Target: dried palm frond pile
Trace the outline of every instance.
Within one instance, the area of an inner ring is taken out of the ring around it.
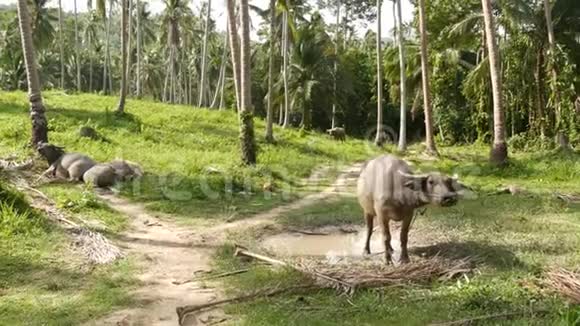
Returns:
[[[469,273],[472,269],[472,261],[468,258],[457,260],[445,259],[437,256],[427,259],[420,259],[415,262],[398,266],[386,265],[383,261],[365,260],[343,261],[336,263],[305,258],[296,259],[291,261],[285,261],[252,252],[241,246],[236,246],[235,256],[241,256],[266,262],[273,265],[289,267],[307,275],[317,282],[323,288],[329,287],[352,294],[356,289],[365,288],[382,287],[398,285],[425,283],[438,279],[447,280]]]
[[[434,257],[429,259],[421,259],[414,262],[397,266],[387,265],[380,261],[358,261],[333,264],[322,261],[302,261],[295,263],[301,271],[314,275],[318,281],[324,284],[350,292],[362,288],[384,287],[396,285],[415,284],[427,283],[436,280],[448,280],[462,275],[468,273],[472,270],[472,265],[470,259],[454,260],[445,259],[438,257]],[[317,277],[322,274],[324,277]],[[339,282],[332,282],[336,280]]]
[[[570,301],[575,304],[580,304],[580,271],[572,271],[561,268],[557,268],[547,272],[547,280],[546,282],[551,288],[565,297]]]

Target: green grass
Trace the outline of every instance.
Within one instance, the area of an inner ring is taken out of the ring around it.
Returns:
[[[237,115],[230,111],[222,112],[177,105],[169,105],[145,101],[129,100],[126,107],[128,114],[119,118],[112,113],[118,98],[93,95],[64,95],[59,92],[44,92],[44,96],[50,128],[50,141],[63,146],[69,151],[84,152],[99,161],[107,161],[119,157],[140,163],[148,174],[138,183],[122,186],[123,195],[138,201],[146,202],[150,209],[174,214],[188,220],[239,218],[265,210],[297,197],[305,190],[299,182],[317,168],[324,165],[339,166],[371,156],[376,151],[362,141],[352,140],[342,143],[334,141],[328,136],[296,130],[285,130],[275,127],[276,145],[266,144],[264,140],[264,122],[256,119],[256,133],[259,146],[258,166],[244,168],[240,163]],[[0,126],[0,157],[15,153],[24,156],[32,154],[26,149],[30,124],[27,112],[26,94],[21,92],[0,92],[0,119],[4,122]],[[79,128],[85,125],[92,126],[110,142],[95,141],[77,137]],[[272,196],[264,195],[261,187],[268,182],[272,182],[277,190]]]
[[[0,325],[76,325],[98,317],[114,309],[129,306],[132,302],[127,292],[137,284],[132,275],[134,268],[130,261],[123,260],[109,266],[90,268],[82,265],[81,254],[72,251],[69,237],[58,228],[49,223],[41,214],[31,209],[21,195],[9,187],[0,184]]]
[[[441,148],[442,158],[436,161],[425,161],[415,154],[417,148],[412,148],[407,158],[417,164],[416,169],[424,171],[439,170],[450,173],[458,172],[464,181],[480,191],[476,198],[460,201],[456,206],[448,208],[429,207],[425,214],[417,217],[410,234],[411,259],[441,255],[450,259],[477,257],[477,273],[470,275],[469,281],[436,282],[430,285],[358,291],[352,298],[341,297],[331,290],[304,294],[284,295],[243,304],[228,306],[227,312],[240,316],[240,323],[246,325],[419,325],[505,312],[526,311],[530,313],[508,319],[490,320],[477,325],[573,325],[580,312],[580,308],[567,307],[561,298],[544,290],[539,286],[543,269],[553,266],[576,268],[580,263],[580,205],[566,204],[552,196],[552,192],[577,192],[580,173],[579,155],[574,153],[515,153],[509,166],[503,169],[491,167],[486,163],[486,149],[478,146]],[[313,228],[328,225],[363,224],[362,213],[355,197],[316,202],[302,209],[285,213],[277,219],[282,228]],[[229,294],[276,286],[288,286],[305,283],[302,275],[286,270],[278,270],[246,263],[251,272],[226,279]],[[216,257],[216,268],[224,271],[239,268],[244,264],[231,257],[231,247],[225,246]],[[486,195],[485,193],[509,184],[515,184],[532,192],[527,195]],[[259,247],[260,241],[252,241],[242,235],[231,240]],[[547,314],[533,314],[532,310],[548,310]]]

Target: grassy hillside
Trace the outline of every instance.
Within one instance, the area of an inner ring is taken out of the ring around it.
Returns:
[[[150,208],[191,218],[202,217],[223,217],[242,216],[271,207],[281,201],[293,198],[301,188],[299,181],[321,165],[337,166],[368,157],[375,152],[363,142],[351,139],[345,143],[334,142],[327,135],[275,128],[276,145],[269,145],[264,142],[264,122],[257,119],[256,124],[259,147],[259,164],[255,167],[242,167],[239,160],[237,115],[232,112],[222,112],[183,106],[169,105],[129,99],[126,109],[128,114],[122,117],[115,116],[112,112],[116,106],[117,98],[92,95],[66,95],[60,92],[45,92],[44,96],[50,127],[50,142],[66,147],[67,151],[84,152],[99,161],[107,161],[119,157],[140,163],[148,174],[140,184],[127,185],[122,189],[125,196],[148,202]],[[29,121],[27,110],[26,94],[21,92],[0,93],[0,157],[15,153],[25,156],[32,153],[26,146],[29,136]],[[108,141],[96,141],[78,137],[78,131],[81,126],[91,126],[101,133]],[[272,182],[277,190],[273,195],[262,196],[262,185]]]

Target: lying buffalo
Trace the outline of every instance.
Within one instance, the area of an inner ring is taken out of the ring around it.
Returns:
[[[408,164],[404,161],[392,155],[385,155],[367,162],[360,174],[357,186],[357,194],[360,205],[363,209],[367,227],[367,235],[364,250],[364,254],[370,254],[370,241],[373,230],[374,216],[381,223],[384,240],[386,262],[390,264],[393,251],[390,243],[391,237],[389,226],[389,220],[402,221],[400,240],[402,249],[401,256],[401,263],[409,262],[407,247],[409,227],[413,217],[415,209],[428,204],[434,204],[442,206],[452,206],[458,201],[458,192],[464,188],[455,179],[436,173],[417,175],[413,174]]]
[[[94,166],[97,163],[88,156],[78,153],[65,153],[64,148],[48,143],[39,143],[37,146],[38,153],[46,159],[49,166],[48,170],[46,171],[44,175],[48,174],[63,179],[67,179],[70,181],[83,181],[83,176],[85,172]]]
[[[143,172],[141,168],[138,164],[128,161],[122,160],[115,160],[108,163],[103,163],[99,164],[89,157],[83,154],[77,153],[66,153],[62,147],[47,143],[39,143],[36,150],[47,160],[49,167],[42,175],[50,175],[62,179],[66,179],[70,181],[83,181],[102,188],[113,186],[116,182],[130,181],[136,178],[143,176]]]

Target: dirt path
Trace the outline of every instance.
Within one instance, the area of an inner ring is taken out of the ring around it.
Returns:
[[[157,325],[162,326],[169,325],[174,326],[178,324],[175,308],[182,305],[203,304],[217,299],[221,295],[218,288],[204,288],[200,282],[184,282],[193,279],[196,272],[209,271],[211,258],[214,251],[226,238],[228,230],[250,227],[274,222],[275,217],[286,212],[304,207],[318,200],[348,192],[348,188],[355,184],[361,165],[356,164],[342,171],[342,172],[333,184],[321,192],[307,196],[297,201],[234,223],[226,223],[196,231],[179,226],[146,210],[142,204],[129,202],[112,194],[99,194],[99,197],[115,210],[129,217],[132,221],[129,229],[115,240],[119,246],[136,258],[143,272],[137,276],[143,285],[133,293],[140,307],[118,311],[100,320],[91,322],[86,325],[111,325],[134,326]],[[219,319],[223,317],[223,313],[217,309],[194,316],[189,316],[184,325],[202,325],[215,318]]]

